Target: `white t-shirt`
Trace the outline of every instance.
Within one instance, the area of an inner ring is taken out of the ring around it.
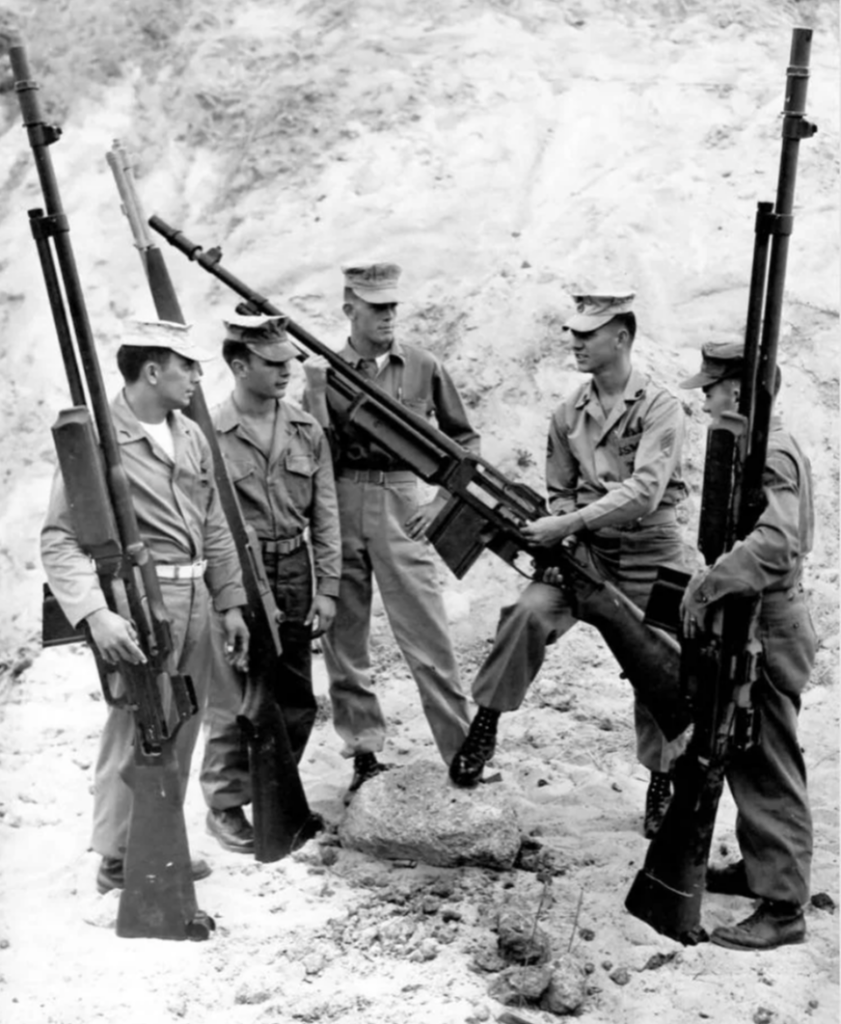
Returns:
[[[142,426],[147,433],[169,456],[174,462],[174,441],[171,428],[169,424],[168,417],[160,423],[155,424],[142,422]]]

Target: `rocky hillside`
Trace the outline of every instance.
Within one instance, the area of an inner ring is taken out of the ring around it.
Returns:
[[[837,531],[837,303],[837,9],[829,0],[769,4],[763,0],[586,0],[570,4],[543,0],[431,0],[422,6],[403,0],[223,3],[219,0],[30,0],[0,14],[0,28],[22,28],[45,108],[65,129],[53,155],[92,321],[111,385],[114,337],[123,316],[150,313],[150,301],[104,155],[116,136],[133,151],[143,203],[205,245],[222,244],[228,266],[331,344],[342,339],[338,262],[358,254],[387,255],[403,264],[412,298],[403,312],[405,334],[446,356],[483,432],[486,454],[509,472],[540,486],[545,424],[553,404],[576,377],[558,328],[570,307],[569,288],[606,279],[630,281],[639,293],[639,362],[672,384],[696,362],[698,348],[711,333],[739,332],[745,313],[755,203],[774,198],[784,77],[792,24],[815,27],[809,112],[821,129],[802,149],[781,353],[785,377],[782,405],[811,453],[819,481],[821,531],[814,581],[834,588]],[[42,202],[13,92],[0,95],[0,320],[6,383],[0,405],[0,649],[12,650],[37,632],[39,581],[36,538],[54,460],[48,427],[67,393],[25,211]],[[173,251],[167,255],[186,313],[213,339],[232,296]],[[687,474],[696,485],[703,426],[692,396]],[[227,384],[220,365],[206,385],[212,398]]]

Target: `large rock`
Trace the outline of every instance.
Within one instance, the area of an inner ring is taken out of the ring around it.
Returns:
[[[338,831],[343,845],[379,857],[391,859],[413,859],[437,866],[452,867],[470,864],[502,869],[511,869],[522,841],[515,811],[500,795],[487,786],[466,790],[455,787],[449,780],[444,766],[422,760],[381,774],[366,782],[355,795]]]

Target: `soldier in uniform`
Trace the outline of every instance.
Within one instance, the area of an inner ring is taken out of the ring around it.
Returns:
[[[334,455],[342,537],[342,573],[336,620],[324,640],[324,656],[329,675],[335,728],[345,743],[343,754],[355,760],[349,794],[384,768],[375,755],[383,749],[386,723],[372,686],[369,638],[374,578],[392,629],[420,692],[421,703],[442,758],[448,765],[467,734],[469,717],[449,634],[436,566],[424,534],[448,497],[443,491],[427,504],[419,505],[417,475],[357,430],[337,408],[331,408],[324,367],[308,360],[308,406],[327,429]],[[447,371],[435,356],[417,347],[400,343],[394,338],[401,268],[389,262],[345,266],[343,310],[350,323],[350,337],[340,355],[414,413],[434,420],[445,434],[472,451],[478,451],[479,437],[471,427],[461,399]]]
[[[277,669],[275,696],[282,712],[296,762],[300,762],[318,711],[312,685],[311,640],[332,624],[339,587],[341,552],[336,494],[330,450],[323,431],[313,417],[284,398],[298,351],[285,332],[285,317],[231,315],[225,322],[224,357],[235,379],[234,390],[211,414],[220,446],[244,516],[258,536],[262,558],[282,618],[279,626],[282,654]],[[225,848],[241,853],[254,851],[254,833],[242,807],[252,800],[247,752],[236,721],[242,690],[224,660],[216,658],[219,671],[211,689],[201,781],[208,808],[207,829]]]
[[[565,325],[579,370],[592,375],[563,401],[552,416],[549,430],[546,475],[551,514],[524,527],[523,534],[532,545],[551,547],[574,535],[595,569],[644,610],[659,565],[683,568],[685,556],[674,509],[687,493],[680,475],[680,453],[684,430],[684,415],[678,398],[632,366],[632,347],[636,330],[632,291],[574,296],[577,311]],[[546,646],[558,640],[576,621],[562,589],[544,582],[532,582],[515,603],[502,610],[494,645],[474,680],[473,695],[478,707],[467,739],[450,766],[451,779],[460,786],[476,785],[494,752],[499,714],[519,708],[544,659]],[[683,742],[667,743],[646,707],[638,701],[634,702],[638,760],[651,772],[643,831],[650,838],[658,829],[671,797],[670,770]]]
[[[206,705],[212,629],[224,631],[224,645],[234,666],[244,668],[247,662],[248,632],[240,610],[246,601],[237,553],[214,485],[211,451],[200,429],[182,414],[202,373],[199,361],[213,357],[195,344],[186,325],[156,321],[134,321],[126,324],[116,361],[126,384],[111,406],[121,458],[127,474],[141,537],[153,556],[171,626],[177,670],[192,677],[200,712]],[[77,542],[61,472],[56,473],[41,538],[42,561],[52,590],[71,624],[86,622],[93,642],[105,661],[145,662],[133,624],[108,608],[92,562]],[[93,849],[103,856],[96,880],[100,893],[123,887],[125,855],[132,795],[121,774],[133,757],[135,726],[131,711],[109,706],[95,769]],[[174,744],[184,793],[202,713],[181,724]],[[204,861],[193,861],[193,878],[205,878],[211,871]],[[211,598],[221,620],[212,617]]]
[[[732,949],[767,949],[804,940],[806,931],[803,906],[808,901],[812,852],[812,827],[804,759],[797,737],[797,718],[816,652],[816,636],[802,590],[803,560],[812,548],[814,517],[809,462],[794,439],[784,428],[778,416],[771,417],[763,485],[767,503],[752,532],[691,579],[681,605],[684,633],[690,636],[703,627],[707,616],[725,595],[761,596],[758,634],[762,647],[761,676],[753,688],[753,701],[759,717],[758,742],[748,750],[731,755],[725,775],[737,807],[736,834],[742,859],[724,868],[710,867],[707,873],[707,890],[761,900],[754,913],[736,925],[716,927],[711,936],[713,942]],[[681,383],[684,388],[703,388],[705,398],[704,409],[716,427],[723,413],[737,411],[745,357],[742,342],[704,345],[701,372]],[[778,369],[774,394],[779,390],[781,376]]]

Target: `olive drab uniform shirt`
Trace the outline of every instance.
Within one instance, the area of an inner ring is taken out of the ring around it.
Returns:
[[[550,509],[554,515],[578,510],[588,531],[608,527],[621,527],[629,523],[640,526],[651,525],[657,510],[672,508],[686,497],[686,487],[680,475],[679,461],[684,431],[684,413],[678,398],[634,368],[621,397],[606,417],[591,378],[561,403],[552,416],[549,430],[546,475]]]
[[[222,451],[244,515],[262,542],[292,540],[302,535],[309,527],[318,595],[334,597],[338,595],[341,566],[341,545],[336,494],[330,450],[322,429],[312,416],[286,401],[277,401],[277,417],[269,457],[252,439],[231,396],[213,409],[212,418]]]
[[[110,406],[122,462],[128,477],[140,533],[156,563],[184,565],[207,559],[205,580],[219,612],[247,604],[238,557],[214,483],[211,450],[200,428],[178,411],[168,414],[174,442],[174,460],[144,431],[121,390]],[[76,625],[92,612],[107,606],[92,559],[78,546],[61,471],[56,472],[41,540],[42,558],[52,589],[70,622]]]
[[[479,436],[470,424],[461,398],[448,372],[434,355],[422,349],[394,341],[376,377],[377,386],[395,398],[409,410],[428,420],[433,420],[442,432],[473,453],[479,452]],[[366,433],[355,428],[341,411],[332,405],[328,388],[328,404],[330,408],[330,439],[338,476],[342,470],[353,469],[396,471],[410,468],[372,441]],[[348,342],[339,354],[357,370],[363,358]]]
[[[774,415],[771,420],[763,482],[763,489],[767,503],[754,528],[744,540],[736,542],[730,550],[721,555],[707,573],[695,594],[700,601],[714,601],[728,594],[756,594],[790,590],[800,584],[803,560],[812,548],[814,531],[814,513],[810,463],[793,437],[783,429],[780,419]]]

